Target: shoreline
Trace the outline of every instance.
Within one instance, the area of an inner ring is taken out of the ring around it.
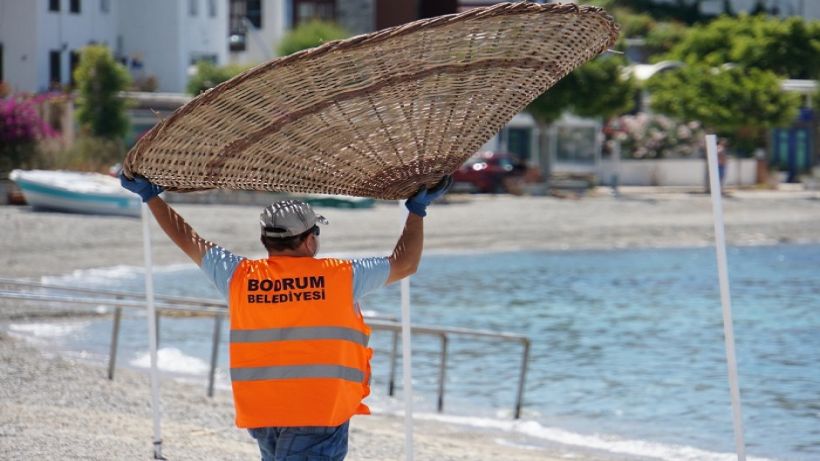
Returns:
[[[449,204],[432,204],[425,222],[425,253],[457,251],[463,252],[689,247],[714,246],[711,202],[707,195],[676,192],[667,193],[625,192],[618,198],[603,194],[575,200],[547,197],[477,196],[455,196]],[[37,277],[66,274],[78,269],[143,264],[142,231],[139,219],[107,216],[92,216],[33,211],[27,207],[0,206],[0,277]],[[784,243],[820,243],[820,192],[738,191],[724,201],[727,245],[760,245]],[[371,209],[348,209],[316,208],[331,221],[322,232],[320,255],[347,254],[366,256],[389,255],[400,233],[403,222],[402,211],[397,204],[379,203]],[[172,206],[205,238],[243,256],[261,257],[265,254],[258,237],[258,217],[261,207],[240,205],[197,205],[180,204]],[[152,223],[152,246],[154,265],[163,266],[190,261]]]

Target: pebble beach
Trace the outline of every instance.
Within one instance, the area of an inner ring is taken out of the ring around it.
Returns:
[[[713,246],[712,205],[708,195],[696,192],[647,189],[623,189],[617,198],[604,188],[582,198],[487,196],[453,195],[430,207],[425,224],[425,249],[427,253]],[[148,376],[133,370],[118,369],[115,381],[106,380],[104,366],[79,362],[33,346],[0,330],[0,450],[3,459],[150,459],[152,426]],[[38,280],[43,276],[65,274],[84,269],[122,265],[139,266],[143,262],[141,225],[139,219],[37,212],[25,207],[0,206],[0,277]],[[201,387],[166,379],[162,383],[164,454],[168,460],[207,459],[259,459],[256,445],[245,432],[234,427],[230,393],[220,392],[213,398],[206,398]],[[820,191],[738,190],[723,199],[728,245],[761,245],[820,242]],[[416,460],[556,460],[560,459],[613,460],[612,456],[558,445],[545,451],[522,444],[500,444],[491,433],[482,433],[439,421],[416,420]],[[321,254],[337,256],[369,256],[389,254],[401,230],[402,213],[398,203],[379,202],[373,209],[317,209],[331,221],[321,235]],[[178,204],[174,206],[203,237],[250,258],[264,255],[258,239],[258,206]],[[377,414],[367,417],[355,417],[351,424],[349,460],[403,460],[404,438],[402,417],[391,414]],[[55,310],[0,300],[0,322],[55,316]],[[153,230],[153,257],[155,265],[186,264],[186,258],[154,225]],[[60,315],[77,315],[80,311],[62,310]]]

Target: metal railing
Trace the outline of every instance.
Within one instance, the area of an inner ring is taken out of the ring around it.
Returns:
[[[523,402],[523,398],[530,350],[530,341],[527,337],[513,334],[451,327],[446,328],[432,326],[412,325],[411,331],[413,335],[421,334],[439,336],[441,344],[438,383],[437,406],[438,413],[443,411],[449,336],[452,335],[517,342],[522,344],[523,348],[514,412],[515,419],[519,419]],[[401,330],[401,322],[378,320],[368,318],[367,323],[373,330],[384,330],[393,332],[393,339],[390,358],[390,368],[388,386],[388,392],[390,396],[394,396],[395,382],[395,371],[399,337]]]
[[[108,379],[113,381],[116,364],[120,326],[123,308],[145,309],[145,294],[138,292],[79,288],[0,278],[0,286],[5,288],[0,291],[0,299],[10,299],[51,305],[56,304],[98,306],[102,305],[114,308],[108,367]],[[157,336],[159,341],[159,320],[161,315],[171,312],[180,312],[199,313],[214,316],[214,325],[210,366],[208,376],[208,396],[213,397],[216,370],[223,318],[228,313],[225,304],[215,300],[196,298],[159,295],[154,297],[157,311]],[[25,292],[24,290],[8,291],[5,287],[9,287],[44,290],[51,293]],[[89,297],[71,297],[52,293],[77,293],[93,296]]]
[[[0,278],[0,299],[19,300],[52,306],[56,304],[102,306],[114,307],[108,366],[108,379],[113,380],[119,340],[119,333],[123,308],[145,309],[145,293],[136,292],[72,287],[11,279]],[[437,400],[437,412],[443,412],[449,339],[451,335],[514,342],[520,343],[523,347],[514,411],[514,418],[520,418],[523,401],[530,350],[530,340],[524,336],[513,334],[471,329],[413,325],[410,330],[414,334],[438,336],[441,344],[438,377]],[[217,300],[175,296],[155,295],[158,322],[161,315],[176,312],[198,313],[214,317],[207,395],[213,397],[214,385],[222,327],[227,311],[226,303]],[[388,387],[388,394],[393,397],[395,390],[395,372],[398,355],[398,341],[402,325],[394,318],[379,316],[365,316],[367,323],[374,331],[388,331],[392,333],[392,343]],[[80,297],[60,295],[54,293],[74,293],[91,296]]]

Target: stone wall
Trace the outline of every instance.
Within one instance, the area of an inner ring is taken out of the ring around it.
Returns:
[[[610,184],[616,169],[618,170],[618,181],[620,185],[641,186],[672,186],[705,187],[707,175],[705,158],[693,159],[634,160],[621,160],[617,166],[611,161],[602,161],[600,165],[599,178],[602,184]],[[757,159],[730,158],[727,166],[725,182],[726,187],[737,186],[751,186],[757,182]]]

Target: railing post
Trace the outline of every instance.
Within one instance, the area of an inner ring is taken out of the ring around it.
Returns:
[[[223,315],[218,313],[215,317],[210,365],[208,390],[207,393],[208,397],[213,397],[214,391],[215,372],[218,359],[219,345],[221,336],[221,332],[223,320]]]
[[[113,380],[118,348],[118,339],[121,321],[122,307],[116,305],[114,312],[110,348],[108,370],[108,379]],[[122,299],[118,295],[117,300]]]
[[[447,348],[448,340],[447,335],[442,333],[440,337],[441,339],[441,355],[439,372],[438,393],[437,409],[440,414],[443,410],[444,394],[445,386],[446,370]]]
[[[398,344],[398,331],[393,330],[393,337],[391,353],[390,358],[390,368],[388,390],[388,395],[393,397],[395,389],[395,372],[397,356]]]
[[[516,402],[514,418],[516,419],[520,419],[523,396],[530,349],[530,342],[528,338],[524,338],[523,341],[524,348],[522,360],[521,369]]]

